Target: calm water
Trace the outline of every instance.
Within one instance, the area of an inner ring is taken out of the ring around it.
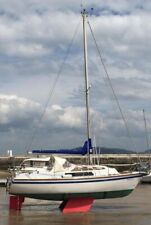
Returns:
[[[92,208],[90,212],[85,214],[72,214],[64,215],[58,211],[58,202],[42,201],[38,200],[26,199],[20,212],[16,211],[9,211],[8,206],[8,196],[5,191],[5,188],[0,188],[0,225],[54,225],[151,225],[151,185],[139,185],[133,193],[127,197],[119,199],[109,200],[103,200],[95,201]]]

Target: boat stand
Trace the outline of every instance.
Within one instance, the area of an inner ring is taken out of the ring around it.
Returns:
[[[59,207],[62,213],[73,213],[84,212],[88,212],[90,209],[94,200],[95,199],[89,198],[74,198],[72,199],[65,200],[61,203],[60,207]]]
[[[12,210],[12,209],[15,210],[21,210],[22,205],[24,201],[24,197],[20,196],[10,196],[9,203],[9,209]]]
[[[75,198],[71,199],[65,200],[60,204],[59,208],[61,212],[65,214],[69,213],[73,213],[84,212],[84,213],[89,211],[93,203],[94,199],[92,198]],[[21,210],[21,208],[25,198],[21,196],[17,196],[11,195],[9,201],[9,209],[12,210]]]

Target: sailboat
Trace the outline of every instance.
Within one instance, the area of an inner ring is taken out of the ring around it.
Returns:
[[[85,9],[82,11],[83,25],[83,32],[84,54],[85,87],[86,109],[87,133],[87,139],[82,149],[83,154],[87,154],[88,161],[88,165],[75,165],[70,163],[66,160],[59,157],[58,156],[56,161],[54,158],[54,164],[51,169],[46,170],[48,171],[38,172],[34,171],[30,173],[20,173],[11,178],[9,182],[9,194],[21,197],[27,197],[37,199],[49,200],[62,201],[60,208],[63,212],[77,212],[81,211],[84,212],[89,210],[92,204],[94,199],[101,199],[118,198],[126,196],[132,192],[135,189],[141,178],[146,173],[140,172],[135,172],[120,174],[116,169],[101,165],[92,165],[91,160],[92,145],[90,129],[90,120],[89,97],[88,65],[87,64],[87,47],[86,24],[88,15]],[[42,153],[41,151],[35,150],[34,153]],[[54,151],[51,151],[47,153],[54,153]]]

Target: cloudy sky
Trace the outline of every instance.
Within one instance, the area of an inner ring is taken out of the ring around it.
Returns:
[[[145,110],[149,140],[151,136],[151,43],[151,0],[115,0],[89,0],[85,1],[77,0],[0,0],[0,150],[3,155],[8,149],[12,149],[15,154],[23,154],[30,149],[45,149],[77,147],[83,145],[86,134],[84,99],[84,81],[82,35],[81,3],[85,5],[90,12],[89,20],[91,25],[114,89],[122,109],[129,130],[128,134],[116,103],[99,58],[90,32],[88,27],[88,44],[89,76],[91,87],[91,118],[92,138],[96,140],[96,145],[111,147],[119,147],[139,151],[147,148],[145,136],[145,131],[143,117],[143,109]],[[93,7],[93,13],[89,9]]]

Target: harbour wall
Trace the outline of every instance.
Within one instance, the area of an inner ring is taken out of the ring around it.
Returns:
[[[101,154],[97,156],[91,155],[90,157],[92,162],[100,164],[103,164],[112,166],[116,167],[129,166],[133,164],[136,164],[140,162],[146,162],[151,161],[151,156],[148,154]],[[31,156],[20,156],[4,157],[0,157],[0,170],[7,170],[16,166],[19,166],[22,161],[27,158],[31,158],[36,156],[29,155]],[[88,162],[88,158],[87,156],[71,155],[59,155],[62,157],[66,158],[72,163],[78,164],[80,163],[85,164]]]

